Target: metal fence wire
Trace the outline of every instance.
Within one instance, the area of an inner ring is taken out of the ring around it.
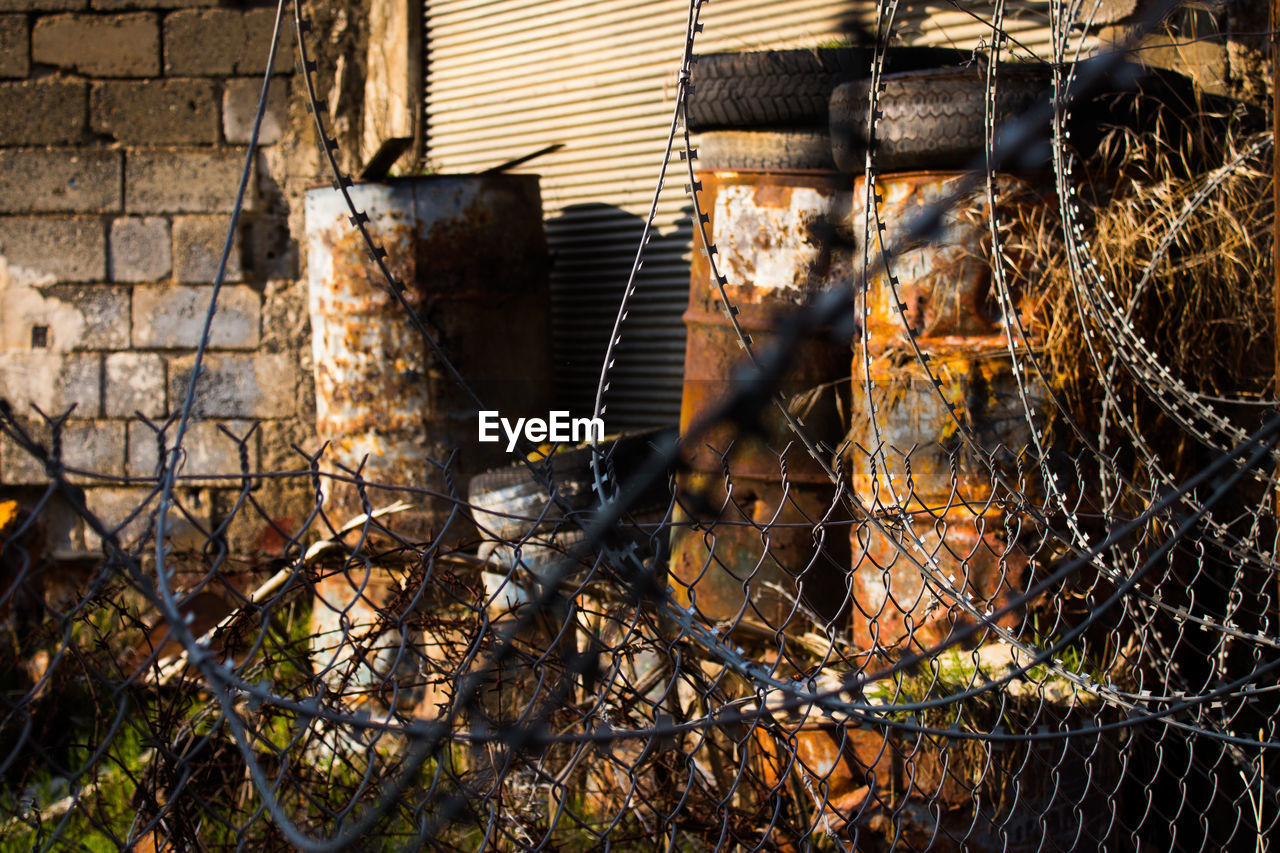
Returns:
[[[218,479],[238,495],[209,529],[184,486],[182,449],[197,389],[169,422],[151,424],[160,453],[149,496],[123,525],[108,528],[85,507],[83,484],[107,481],[63,465],[61,415],[0,409],[0,430],[49,474],[48,486],[2,508],[0,847],[7,849],[269,849],[1066,850],[1270,850],[1280,808],[1275,786],[1277,629],[1275,339],[1271,319],[1271,137],[1240,110],[1152,108],[1146,124],[1072,124],[1101,83],[1124,73],[1123,52],[1075,62],[1068,34],[1078,11],[1053,3],[1057,44],[1048,97],[997,122],[1001,66],[1012,61],[996,3],[989,49],[973,67],[984,79],[985,148],[968,171],[902,174],[878,166],[883,66],[897,3],[882,3],[871,68],[865,168],[829,189],[827,211],[806,224],[815,285],[787,311],[767,312],[715,227],[736,180],[701,171],[682,118],[703,6],[692,3],[662,181],[687,181],[695,214],[695,271],[733,357],[682,427],[574,448],[520,448],[513,465],[462,482],[437,458],[444,489],[376,483],[328,464],[326,447],[299,448],[294,470],[253,470],[248,435],[225,434],[241,448],[242,469]],[[407,300],[365,215],[352,204],[351,217],[378,274],[444,366],[449,355]],[[97,556],[67,563],[45,546],[54,514],[70,512],[102,542]],[[315,497],[306,519],[281,523],[264,484],[299,482]],[[297,31],[307,98],[316,100],[305,10],[285,7]],[[313,110],[338,191],[352,201],[320,108]],[[597,410],[606,402],[612,350],[626,330],[625,299],[602,368]],[[248,553],[229,546],[232,526],[262,533]],[[823,382],[809,369],[826,357],[844,371]],[[340,511],[332,496],[344,488],[359,511]],[[432,506],[430,530],[413,521]]]

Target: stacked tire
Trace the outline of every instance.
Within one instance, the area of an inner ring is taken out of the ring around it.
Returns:
[[[833,91],[840,86],[869,77],[876,57],[875,50],[867,47],[828,48],[707,54],[699,57],[693,68],[685,115],[689,129],[701,134],[698,166],[702,169],[737,169],[803,171],[835,169],[829,132],[829,104]],[[885,52],[882,65],[887,73],[955,64],[965,56],[962,52],[938,48],[898,48]]]

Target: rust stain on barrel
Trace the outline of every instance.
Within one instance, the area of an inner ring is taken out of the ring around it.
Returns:
[[[404,300],[487,407],[523,417],[548,411],[550,369],[548,265],[536,176],[489,176],[438,176],[351,187],[354,202],[370,218],[367,226],[393,277],[404,284]],[[329,469],[363,467],[366,481],[445,492],[471,475],[506,460],[498,446],[477,443],[476,406],[440,362],[405,309],[388,288],[338,192],[315,189],[307,195],[308,253],[319,437],[330,443],[324,461]],[[455,508],[450,499],[407,496],[420,510],[395,518],[396,524],[424,537],[437,536]],[[355,489],[331,482],[327,510],[337,516],[362,512]],[[449,540],[457,542],[474,534],[462,513],[450,522]],[[488,333],[496,312],[517,318],[500,337]],[[383,504],[403,495],[381,495],[371,498]],[[453,458],[449,477],[439,465]]]
[[[760,411],[760,432],[744,433],[737,424],[719,424],[703,435],[687,459],[692,470],[679,478],[682,491],[700,496],[703,505],[718,508],[694,518],[678,509],[672,537],[671,575],[678,599],[694,606],[704,619],[733,626],[743,619],[767,630],[807,630],[806,609],[833,620],[844,602],[848,554],[843,528],[837,527],[819,545],[813,529],[818,519],[833,518],[834,487],[822,467],[812,460],[770,402]],[[851,286],[852,255],[832,239],[850,209],[846,178],[833,174],[792,174],[737,171],[701,173],[703,206],[725,292],[754,351],[764,352],[774,344],[777,325],[823,290]],[[695,252],[688,309],[684,316],[688,331],[681,420],[683,432],[737,390],[746,356],[726,311],[709,259]],[[801,420],[811,439],[837,447],[846,431],[836,399],[846,393],[841,381],[848,365],[848,344],[818,332],[800,343],[779,389],[785,399],[798,401],[814,393],[815,400]]]
[[[853,639],[863,649],[885,649],[906,641],[916,648],[938,642],[974,618],[954,600],[967,595],[980,612],[1001,606],[1022,587],[1029,563],[1027,552],[1007,530],[1021,527],[1006,512],[999,480],[1016,484],[1023,496],[1035,493],[1034,463],[1021,458],[1031,444],[1031,429],[1048,396],[1041,385],[1025,377],[1021,393],[993,291],[986,191],[974,191],[949,209],[934,240],[899,251],[868,280],[867,364],[860,343],[852,356],[851,489],[881,524],[862,519],[853,531]],[[877,181],[883,246],[891,246],[921,209],[950,195],[963,176],[938,173],[881,176]],[[1030,187],[1002,176],[998,193],[1025,203],[1041,203]],[[864,234],[863,179],[855,187],[855,235]],[[1035,294],[1014,294],[1024,315],[1034,308]],[[1025,350],[1035,343],[1014,338],[1015,347]],[[1019,616],[1011,612],[1000,621],[1012,625]],[[976,448],[966,441],[961,428],[974,436]],[[929,359],[922,365],[915,346]],[[942,580],[925,580],[934,571]]]
[[[707,227],[716,247],[717,268],[725,280],[724,292],[734,307],[739,326],[750,336],[753,350],[762,353],[773,344],[778,323],[821,291],[851,285],[852,260],[848,249],[835,246],[830,238],[850,203],[845,179],[835,175],[794,175],[743,171],[701,173],[702,202],[710,217]],[[688,332],[681,424],[683,431],[737,389],[735,377],[747,358],[725,310],[709,260],[697,251],[692,264],[689,308],[684,317]],[[716,470],[721,462],[717,453],[733,448],[732,458],[744,466],[743,474],[762,477],[778,476],[778,450],[795,439],[781,414],[772,405],[764,413],[764,437],[740,435],[730,424],[715,428],[693,454],[692,465],[703,470]],[[786,399],[794,399],[844,374],[848,349],[819,333],[801,342],[779,390]],[[837,447],[844,430],[835,402],[838,391],[830,391],[803,421],[810,437]],[[796,482],[827,483],[827,475],[801,452],[793,455],[789,473]]]
[[[958,339],[1004,335],[991,279],[988,227],[990,208],[985,189],[975,189],[956,201],[941,218],[940,232],[926,242],[911,245],[888,256],[888,271],[883,265],[870,271],[867,297],[866,337],[873,349],[886,348],[904,339],[907,328],[917,337]],[[864,176],[855,180],[853,191],[853,234],[861,242],[870,234],[872,255],[893,246],[918,214],[953,194],[964,177],[953,174],[926,172],[880,176],[874,185],[882,200],[877,208],[879,224],[884,226],[883,236],[878,238],[877,218],[865,211],[866,183]],[[1009,205],[1044,203],[1040,194],[1023,181],[1003,175],[997,181],[997,197]],[[896,292],[904,307],[900,313],[886,272],[898,279]]]

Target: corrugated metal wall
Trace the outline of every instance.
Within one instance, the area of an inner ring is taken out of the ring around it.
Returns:
[[[604,349],[656,185],[674,105],[674,82],[683,48],[688,10],[684,0],[597,0],[426,0],[426,64],[427,160],[436,169],[447,173],[481,170],[558,142],[564,147],[517,170],[541,175],[548,236],[553,253],[553,333],[559,398],[577,415],[589,412]],[[648,249],[614,369],[605,422],[610,431],[677,422],[685,334],[680,318],[687,300],[691,210],[679,161],[675,161],[658,209],[655,234]],[[849,19],[874,22],[875,4],[848,5],[824,0],[716,0],[704,6],[698,52],[813,46],[839,38]],[[990,40],[989,5],[902,4],[898,37],[904,43],[953,45],[970,49]],[[1021,3],[1005,29],[1030,50],[1048,53],[1047,3]]]

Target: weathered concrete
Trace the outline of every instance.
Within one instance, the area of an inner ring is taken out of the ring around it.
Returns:
[[[26,77],[30,69],[29,30],[28,21],[25,15],[7,15],[0,15],[0,77]]]
[[[269,418],[294,416],[298,377],[293,357],[288,355],[228,354],[206,355],[205,371],[198,385],[196,412],[203,417],[246,418]],[[194,355],[171,358],[169,370],[170,396],[175,406],[184,398],[194,363]]]
[[[74,406],[75,416],[89,418],[100,416],[101,406],[101,358],[95,353],[66,354],[50,350],[2,350],[0,354],[0,387],[17,414],[33,413],[32,404],[49,415],[60,414]]]
[[[261,93],[262,78],[240,78],[226,81],[222,106],[223,133],[229,143],[249,143]],[[289,82],[287,78],[272,79],[258,141],[261,146],[279,142],[287,124],[289,100]]]
[[[230,216],[213,216],[182,216],[174,218],[173,229],[173,238],[175,265],[174,276],[177,281],[185,283],[211,283],[215,281],[220,258],[226,239]],[[242,279],[241,253],[241,241],[238,234],[233,241],[223,280],[230,283]]]
[[[93,84],[90,98],[90,124],[93,132],[124,143],[145,144],[174,144],[217,143],[219,138],[217,93],[213,82],[208,80],[189,79],[181,80],[114,81]]]
[[[70,11],[87,8],[89,0],[0,0],[0,11],[8,12],[55,11]]]
[[[99,421],[85,422],[71,421],[64,432],[63,451],[63,466],[87,472],[82,476],[71,476],[72,481],[81,483],[93,480],[96,476],[120,476],[124,474],[126,439],[125,423],[117,421]]]
[[[149,499],[155,499],[147,488],[100,487],[85,489],[86,505],[108,528],[115,531],[121,543],[127,546],[138,539],[153,521],[148,511],[136,512]],[[86,530],[84,534],[85,547],[96,550],[101,547],[101,541],[92,531]]]
[[[73,482],[81,483],[95,480],[95,475],[118,476],[124,474],[125,428],[123,422],[94,422],[75,419],[67,421],[62,430],[60,462],[64,468],[84,471],[88,476],[72,474],[67,478]],[[6,438],[0,453],[0,482],[7,484],[40,484],[48,481],[43,465],[33,456]],[[34,418],[24,420],[24,426],[45,448],[51,448],[51,431],[43,421]]]
[[[148,353],[118,352],[107,355],[105,359],[105,384],[104,407],[106,416],[132,418],[138,413],[150,418],[162,417],[167,413],[166,398],[166,362],[160,355]]]
[[[275,17],[274,8],[262,8],[243,11],[234,9],[206,9],[177,11],[167,16],[164,23],[164,62],[166,74],[184,76],[240,76],[265,72]],[[283,73],[291,70],[293,53],[283,44],[277,52],[276,71]]]
[[[209,6],[214,0],[90,0],[89,4],[94,11],[123,11],[139,9],[158,10]]]
[[[83,350],[116,350],[129,348],[130,342],[131,316],[131,302],[129,289],[110,285],[54,285],[44,289],[50,297],[73,309],[79,313],[81,323],[77,338],[69,344],[72,348]]]
[[[133,343],[136,347],[173,349],[194,348],[198,345],[213,288],[172,285],[136,286],[133,301]],[[220,291],[217,311],[211,328],[210,347],[217,349],[253,349],[259,344],[260,298],[254,289],[244,286],[229,286]]]
[[[132,213],[188,213],[229,212],[233,209],[236,192],[245,158],[244,149],[179,148],[175,149],[132,149],[126,153],[125,180],[125,209]]]
[[[160,70],[160,28],[158,15],[148,12],[115,15],[90,15],[72,14],[41,17],[32,30],[31,55],[33,62],[51,65],[94,77],[145,77],[158,75]]]
[[[30,276],[65,282],[82,282],[103,281],[106,271],[106,247],[105,230],[100,219],[88,217],[38,217],[14,216],[0,218],[0,257],[4,258],[10,270],[21,268]]]
[[[48,284],[50,277],[32,277],[28,270],[0,263],[0,351],[67,353],[81,345],[87,323],[82,310],[56,293],[58,286]]]
[[[73,144],[82,141],[86,131],[87,83],[52,79],[41,79],[16,82],[0,82],[0,146],[47,145]]]
[[[0,213],[106,213],[120,210],[123,201],[121,152],[102,149],[0,149]]]
[[[203,420],[192,422],[183,440],[185,462],[180,472],[182,478],[199,477],[203,475],[224,475],[220,480],[209,476],[194,483],[184,478],[184,485],[236,484],[234,480],[225,480],[225,474],[233,477],[241,472],[239,444],[223,432],[222,427],[239,437],[247,436],[252,427],[252,421],[236,420],[220,421]],[[131,476],[151,476],[157,467],[159,449],[155,432],[144,424],[135,422],[129,425],[129,451],[128,470]],[[250,436],[246,444],[251,471],[259,471],[259,439],[257,434]],[[171,441],[171,435],[165,435],[166,442]]]
[[[360,163],[368,162],[387,139],[395,137],[413,137],[415,123],[421,100],[421,45],[414,16],[422,16],[418,7],[406,2],[374,2],[369,5],[368,18],[369,35],[365,59],[366,72],[364,87],[359,155]]]
[[[113,282],[141,282],[162,280],[170,275],[172,265],[169,222],[163,217],[122,217],[112,221],[110,231],[110,277]]]

